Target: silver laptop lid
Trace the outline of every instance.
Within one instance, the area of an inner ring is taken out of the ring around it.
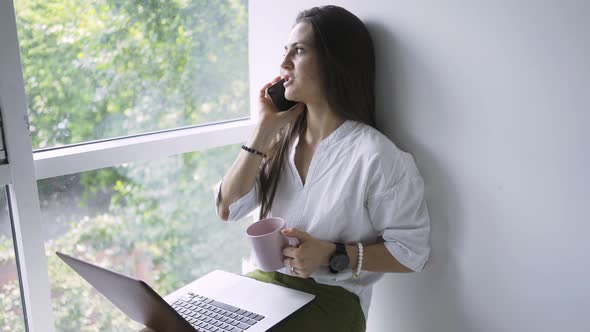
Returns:
[[[156,331],[170,332],[175,331],[188,331],[193,332],[196,330],[185,320],[163,299],[148,285],[140,280],[134,279],[80,260],[60,252],[55,252],[61,259],[131,319]]]

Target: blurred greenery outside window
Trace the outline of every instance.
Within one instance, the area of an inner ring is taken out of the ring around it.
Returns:
[[[57,146],[231,119],[249,117],[247,66],[247,41],[248,37],[247,0],[95,0],[17,0],[16,4],[17,26],[31,131],[34,149],[50,148]]]
[[[247,64],[247,0],[194,1],[190,0],[148,1],[15,0],[19,41],[33,148],[41,149],[172,128],[249,117]],[[122,273],[143,278],[162,296],[216,268],[241,273],[248,248],[243,235],[248,222],[225,223],[218,219],[214,206],[213,188],[239,152],[239,145],[234,145],[144,162],[136,162],[93,171],[67,175],[38,181],[40,203],[56,331],[135,331],[139,328],[53,255],[57,249]],[[1,304],[0,331],[24,331],[18,280],[15,275],[8,281],[0,280]],[[0,235],[0,266],[15,266],[11,233]],[[10,224],[7,216],[0,220],[0,225]]]
[[[23,315],[19,281],[18,279],[14,247],[12,239],[12,229],[8,209],[5,186],[0,189],[0,331],[24,331],[24,319]]]

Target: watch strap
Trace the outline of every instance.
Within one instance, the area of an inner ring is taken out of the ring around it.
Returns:
[[[337,255],[344,255],[347,257],[348,257],[346,249],[346,245],[342,243],[333,243],[336,245],[336,249],[334,253],[331,257],[331,258]],[[329,264],[328,267],[330,272],[333,273],[338,273],[339,271],[332,268],[331,264]]]

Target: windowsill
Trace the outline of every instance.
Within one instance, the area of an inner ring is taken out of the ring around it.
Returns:
[[[252,119],[241,120],[208,125],[198,126],[188,128],[116,139],[112,139],[39,151],[33,153],[36,179],[43,179],[98,169],[122,164],[131,161],[159,159],[178,154],[208,149],[242,142],[246,140],[253,127]]]

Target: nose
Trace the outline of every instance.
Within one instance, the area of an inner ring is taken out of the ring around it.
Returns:
[[[282,70],[283,69],[292,69],[293,67],[293,61],[292,63],[290,52],[287,52],[284,56],[280,66]]]

